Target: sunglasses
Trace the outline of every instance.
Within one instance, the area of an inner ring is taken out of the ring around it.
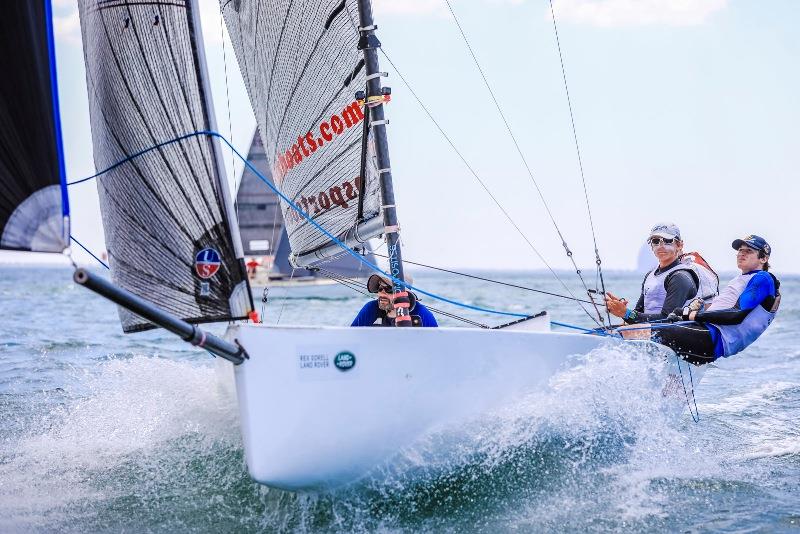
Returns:
[[[673,238],[652,237],[648,239],[648,243],[652,246],[669,245],[673,244],[676,239]]]
[[[388,293],[392,292],[393,287],[389,285],[383,284],[379,284],[377,288],[379,292],[383,292]]]

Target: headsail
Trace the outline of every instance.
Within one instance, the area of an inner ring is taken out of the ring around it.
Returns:
[[[8,2],[3,5],[3,14],[0,18],[0,72],[4,73],[0,81],[0,248],[41,252],[62,252],[69,244],[69,216],[59,115],[50,0]]]
[[[364,240],[382,233],[377,165],[370,149],[363,183],[361,168],[364,111],[354,96],[366,87],[366,75],[363,54],[359,49],[358,8],[356,0],[311,0],[300,2],[289,0],[221,0],[223,13],[258,123],[272,177],[279,190],[334,236],[343,236],[361,222],[358,238]],[[282,213],[294,256],[302,256],[328,245],[331,241],[283,202]],[[359,222],[359,195],[363,196],[363,211]]]
[[[270,189],[256,173],[246,166],[237,193],[237,208],[240,232],[246,259],[256,259],[261,268],[269,269],[269,278],[283,278],[317,276],[319,272],[305,269],[296,269],[289,263],[290,246],[281,211],[279,197]],[[319,265],[327,272],[348,277],[365,277],[370,274],[365,266],[350,255],[346,254]],[[248,162],[265,178],[271,181],[271,172],[266,157],[260,135],[255,131],[248,154]],[[369,243],[364,243],[365,259],[371,263],[375,263],[375,259],[370,250]]]
[[[193,132],[214,129],[214,115],[207,86],[197,7],[193,0],[177,0],[169,2],[130,2],[123,0],[83,0],[79,2],[90,106],[95,164],[99,170],[126,161],[97,180],[111,269],[115,283],[180,318],[197,323],[245,318],[253,308],[238,235],[216,139]],[[153,325],[120,308],[123,329],[127,332],[148,329]],[[184,136],[188,137],[134,158],[139,152]]]

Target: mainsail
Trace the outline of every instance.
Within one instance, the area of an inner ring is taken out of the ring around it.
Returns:
[[[81,0],[79,4],[89,97],[95,164],[99,170],[124,162],[99,178],[98,187],[113,282],[180,318],[195,323],[246,318],[253,306],[242,258],[241,246],[223,171],[219,148],[214,137],[191,134],[216,127],[207,84],[196,2],[187,0],[172,0],[168,2],[131,2],[124,0]],[[120,307],[120,316],[125,332],[149,329],[152,325]],[[136,154],[169,142],[140,156]],[[184,136],[182,141],[168,143]]]
[[[0,26],[0,94],[0,248],[41,252],[61,252],[67,247],[69,238],[69,217],[58,103],[50,0],[4,2]]]
[[[300,2],[289,0],[221,0],[223,13],[256,117],[272,178],[279,190],[332,235],[341,238],[356,231],[361,242],[384,231],[380,219],[380,187],[371,134],[364,144],[364,111],[355,94],[366,88],[366,72],[363,54],[359,49],[359,18],[357,0],[311,0]],[[282,213],[293,253],[304,266],[313,262],[302,257],[331,244],[329,239],[282,200]],[[368,146],[362,172],[362,146]]]
[[[290,250],[289,241],[280,208],[280,199],[253,170],[245,166],[237,194],[237,210],[241,237],[245,256],[249,258],[260,258],[262,268],[269,267],[269,278],[290,278],[318,276],[321,271],[294,268],[289,261]],[[364,264],[349,255],[345,254],[318,266],[328,274],[350,277],[364,277],[370,274]],[[266,179],[272,181],[271,173],[259,132],[255,131],[246,160]],[[364,243],[365,259],[374,265],[375,261],[368,243]]]

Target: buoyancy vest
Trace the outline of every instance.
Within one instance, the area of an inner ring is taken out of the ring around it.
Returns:
[[[690,267],[697,276],[695,281],[699,284],[697,297],[702,298],[707,305],[713,301],[719,293],[719,277],[713,269],[698,252],[690,252],[684,254],[681,258],[681,263]]]
[[[672,273],[682,270],[689,272],[698,288],[696,292],[688,298],[684,305],[699,296],[706,302],[713,300],[719,292],[719,278],[699,253],[691,252],[682,255],[678,263],[670,269],[656,274],[656,268],[648,274],[644,281],[642,288],[644,299],[644,313],[649,314],[661,313],[666,297],[666,280]]]
[[[777,313],[780,304],[779,281],[770,273],[773,278],[776,294],[773,300],[758,305],[750,311],[741,323],[733,325],[714,325],[720,332],[725,357],[737,354],[755,341],[769,326]],[[736,306],[741,295],[745,290],[750,281],[757,273],[741,274],[731,280],[707,310],[712,311],[732,308]]]

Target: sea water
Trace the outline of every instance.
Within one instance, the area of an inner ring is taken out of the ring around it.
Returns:
[[[582,357],[576,366],[556,376],[545,390],[533,391],[510,406],[455,428],[433,432],[355,485],[327,493],[296,494],[266,488],[251,481],[247,475],[236,411],[219,393],[212,357],[161,331],[122,335],[114,306],[71,282],[69,268],[3,267],[0,276],[0,532],[189,532],[392,532],[729,531],[800,532],[800,322],[800,278],[783,277],[783,307],[771,328],[746,352],[711,366],[693,398],[684,400],[700,413],[696,424],[687,410],[676,420],[662,409],[658,387],[652,381],[652,358],[633,350],[604,348]],[[593,320],[572,301],[463,278],[417,272],[417,286],[470,304],[521,313],[549,310],[554,320],[590,328]],[[345,324],[368,297],[338,292],[296,297],[291,290],[275,289],[257,306],[270,324]],[[492,273],[488,275],[512,283],[566,294],[551,274]],[[609,290],[634,300],[642,280],[638,275],[608,274],[605,280]],[[492,325],[506,321],[503,317],[461,310],[424,296],[424,303]],[[559,273],[576,297],[585,295],[569,273]],[[440,316],[441,324],[459,325],[458,321]]]

